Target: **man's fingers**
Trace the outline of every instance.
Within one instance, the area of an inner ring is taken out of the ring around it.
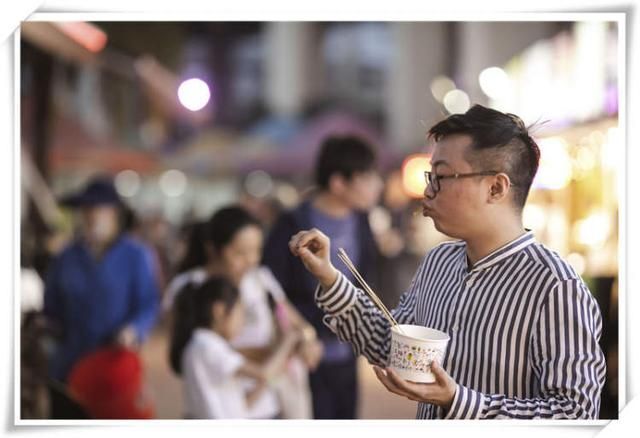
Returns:
[[[297,237],[295,236],[293,236],[289,242],[289,248],[293,255],[298,256],[297,243]]]
[[[302,260],[305,264],[313,262],[316,258],[310,250],[304,247],[301,247],[297,249],[298,256],[302,259]]]
[[[388,368],[387,373],[388,377],[392,384],[396,386],[399,390],[404,392],[411,400],[433,403],[434,398],[442,388],[443,384],[438,381],[431,383],[419,383],[407,381],[403,379],[393,370]]]
[[[295,255],[299,257],[301,248],[308,248],[312,253],[316,253],[320,250],[328,247],[328,237],[316,228],[311,228],[313,229],[301,231],[292,236],[289,242],[290,251]]]
[[[289,242],[289,246],[290,250],[294,255],[299,256],[298,251],[300,238],[305,232],[306,231],[301,231],[292,236]]]
[[[400,377],[397,372],[390,368],[382,369],[374,365],[373,368],[378,380],[391,392],[406,397],[411,400],[433,404],[444,407],[449,408],[453,399],[455,398],[456,386],[454,381],[446,372],[439,363],[432,363],[432,370],[436,377],[435,383],[420,383],[408,381]]]
[[[380,382],[390,391],[396,393],[395,387],[393,387],[391,383],[388,379],[383,370],[378,367],[374,365],[373,368],[376,375]]]
[[[431,364],[431,370],[434,375],[436,379],[436,383],[441,384],[447,383],[448,374],[446,372],[438,362],[434,360]]]
[[[318,229],[313,229],[303,233],[303,234],[298,237],[297,242],[297,249],[303,248],[309,246],[317,246],[314,244],[311,243],[315,241],[319,243],[322,236]]]
[[[397,387],[401,390],[405,392],[414,396],[418,396],[419,389],[414,386],[419,385],[423,387],[427,384],[417,384],[409,382],[403,379],[391,368],[387,368],[387,375],[390,381]]]
[[[412,395],[402,390],[395,385],[389,378],[387,373],[380,368],[374,365],[373,368],[375,373],[377,377],[380,381],[386,388],[388,390],[393,393],[409,398],[413,400]]]

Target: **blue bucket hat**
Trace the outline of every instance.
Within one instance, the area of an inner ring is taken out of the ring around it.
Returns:
[[[118,206],[122,206],[122,201],[116,190],[114,185],[111,179],[103,177],[99,177],[90,181],[83,190],[74,194],[61,198],[61,204],[70,207],[83,207],[109,204]]]

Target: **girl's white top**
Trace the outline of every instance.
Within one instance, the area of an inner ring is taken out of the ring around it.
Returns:
[[[235,375],[245,361],[244,357],[234,350],[226,340],[213,331],[208,329],[198,328],[193,334],[182,356],[182,374],[184,387],[186,418],[208,419],[247,418],[249,413],[246,401],[245,391],[241,382]]]
[[[267,267],[261,266],[248,272],[243,278],[239,286],[239,293],[244,306],[245,316],[245,322],[241,331],[230,343],[232,348],[262,348],[270,345],[275,335],[273,314],[268,299],[269,294],[277,301],[285,300],[285,294],[280,285]],[[178,275],[172,280],[166,290],[163,306],[166,310],[170,309],[180,290],[188,283],[202,283],[207,277],[206,271],[202,268],[197,268]],[[279,414],[280,405],[276,392],[270,388],[266,388],[261,395],[249,409],[248,418],[272,418]],[[246,390],[252,389],[255,383],[252,379],[240,378],[241,385]]]

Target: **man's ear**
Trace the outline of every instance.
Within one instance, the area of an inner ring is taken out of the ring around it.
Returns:
[[[504,173],[498,173],[494,178],[492,183],[490,187],[489,186],[488,201],[490,203],[497,203],[501,202],[506,198],[510,191],[511,183],[509,177]]]

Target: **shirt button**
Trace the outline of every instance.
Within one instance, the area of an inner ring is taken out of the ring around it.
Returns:
[[[457,332],[459,328],[459,327],[457,324],[453,326],[452,329],[453,332]]]

